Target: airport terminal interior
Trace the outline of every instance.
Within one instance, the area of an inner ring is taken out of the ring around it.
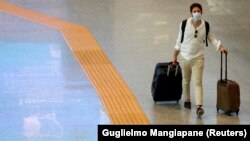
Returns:
[[[250,124],[250,88],[250,73],[248,75],[250,54],[250,18],[249,0],[202,0],[196,1],[188,0],[0,0],[0,7],[0,136],[1,141],[51,140],[80,141],[86,140],[93,141],[97,140],[97,126],[101,124],[140,124],[167,125],[171,124],[186,125],[246,125]],[[220,78],[220,54],[212,44],[205,48],[205,65],[203,77],[204,99],[204,114],[201,118],[197,118],[195,104],[193,82],[191,89],[192,108],[189,110],[184,108],[184,101],[183,96],[179,102],[173,101],[155,103],[152,98],[151,88],[155,65],[160,62],[171,62],[181,20],[191,17],[189,9],[192,2],[199,2],[203,7],[203,18],[210,23],[210,30],[222,43],[228,50],[227,78],[236,81],[240,87],[240,110],[238,114],[234,113],[228,115],[222,110],[217,111],[216,105],[217,93],[217,82]]]

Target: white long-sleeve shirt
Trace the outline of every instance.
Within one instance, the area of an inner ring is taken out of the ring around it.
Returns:
[[[180,50],[181,55],[187,60],[190,60],[196,57],[200,56],[204,54],[204,49],[206,33],[205,24],[205,22],[202,18],[202,21],[200,25],[196,30],[198,31],[196,39],[194,36],[195,34],[195,28],[192,23],[192,18],[189,18],[187,21],[185,30],[184,34],[184,38],[182,44],[181,41],[181,37],[182,33],[181,24],[180,25],[179,32],[175,47],[176,50]],[[221,41],[216,39],[214,35],[211,32],[211,27],[210,25],[210,30],[208,34],[208,41],[218,50],[221,44]]]

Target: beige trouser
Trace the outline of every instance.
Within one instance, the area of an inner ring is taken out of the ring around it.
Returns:
[[[183,80],[183,92],[185,100],[185,102],[190,102],[190,87],[191,77],[192,77],[194,84],[195,95],[195,99],[196,105],[203,105],[203,88],[202,81],[204,65],[204,55],[200,56],[190,60],[188,60],[184,59],[180,54],[180,64],[182,68]]]

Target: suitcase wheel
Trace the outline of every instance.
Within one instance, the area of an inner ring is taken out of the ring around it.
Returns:
[[[226,111],[225,114],[230,115],[231,115],[232,112],[235,112],[233,111]],[[238,116],[239,110],[235,111],[236,113],[237,117]]]
[[[236,112],[236,115],[238,115],[239,111],[238,109]]]
[[[226,116],[227,115],[231,115],[232,112],[236,112],[237,117],[238,116],[239,110],[239,109],[236,111],[225,111]],[[217,114],[219,112],[219,108],[217,108]]]
[[[231,113],[231,111],[225,111],[226,116],[227,115],[230,115]]]

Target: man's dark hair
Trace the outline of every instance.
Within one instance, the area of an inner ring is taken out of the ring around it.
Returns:
[[[196,7],[198,7],[201,11],[202,14],[202,8],[201,4],[197,3],[193,3],[190,7],[190,11],[192,14],[192,10]]]

